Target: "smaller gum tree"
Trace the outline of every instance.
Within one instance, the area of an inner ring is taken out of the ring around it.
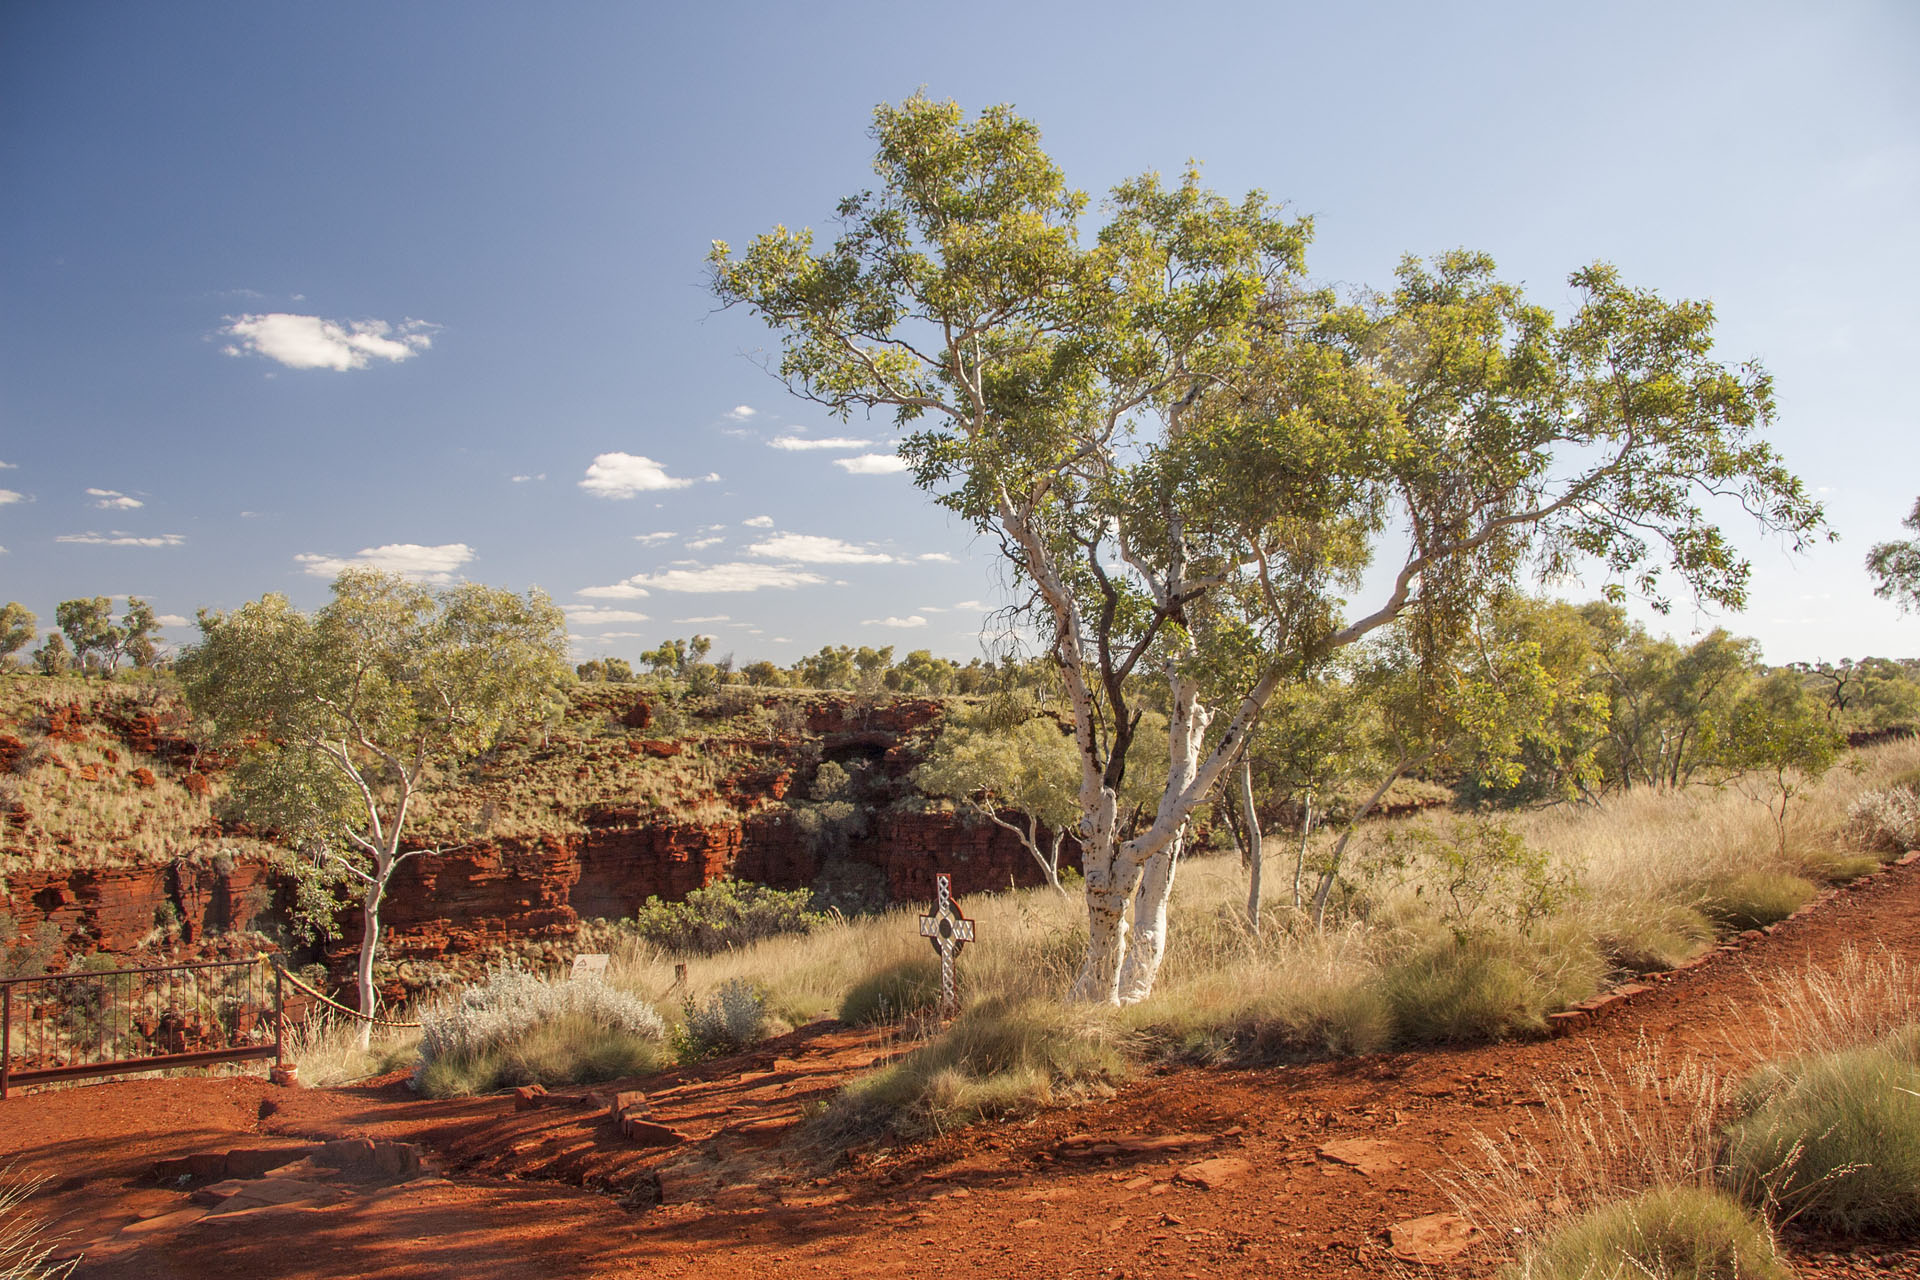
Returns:
[[[216,745],[238,752],[230,799],[237,814],[272,831],[305,855],[306,866],[342,876],[359,887],[362,931],[355,970],[359,1008],[371,1014],[381,907],[396,869],[409,857],[448,850],[405,846],[409,816],[423,790],[445,784],[463,765],[513,731],[545,721],[561,710],[564,687],[571,682],[563,614],[544,596],[465,583],[439,592],[375,570],[351,570],[334,581],[332,602],[308,615],[273,593],[229,613],[200,613],[201,638],[178,663],[186,697]]]

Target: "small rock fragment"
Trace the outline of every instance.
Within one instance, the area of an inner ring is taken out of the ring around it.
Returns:
[[[1251,1166],[1247,1160],[1239,1157],[1217,1157],[1191,1164],[1181,1169],[1177,1177],[1179,1181],[1208,1190],[1217,1190],[1238,1180],[1250,1170]]]
[[[1388,1232],[1392,1255],[1403,1261],[1429,1265],[1445,1263],[1466,1250],[1479,1238],[1479,1233],[1457,1213],[1439,1213],[1401,1222],[1390,1227]]]

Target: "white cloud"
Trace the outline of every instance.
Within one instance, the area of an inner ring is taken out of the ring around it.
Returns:
[[[794,642],[790,638],[782,636],[775,636],[768,643],[779,644],[789,644]]]
[[[650,533],[634,535],[634,539],[644,544],[653,544],[673,539],[680,535],[671,531],[658,531]]]
[[[948,553],[935,552],[922,554],[916,557],[920,562],[954,563],[954,558]]]
[[[0,460],[0,470],[17,469],[17,464]]]
[[[570,625],[601,625],[617,623],[635,623],[649,620],[649,615],[631,610],[611,609],[594,605],[566,605],[561,607]]]
[[[789,451],[834,450],[847,450],[863,448],[873,443],[868,439],[840,437],[812,439],[788,435],[771,438],[767,443],[772,448]]]
[[[783,533],[749,545],[747,549],[750,553],[771,558],[825,564],[894,563],[894,557],[881,552],[872,551],[838,539],[823,536]]]
[[[458,569],[474,558],[475,552],[466,543],[429,546],[414,544],[391,544],[360,550],[355,556],[344,558],[311,553],[296,554],[295,558],[310,576],[332,578],[352,568],[370,568],[395,574],[421,583],[446,584],[452,582]]]
[[[223,351],[231,356],[258,355],[293,369],[324,369],[343,371],[365,368],[374,359],[400,363],[429,348],[436,325],[410,319],[397,326],[378,320],[338,321],[307,315],[271,313],[228,317],[222,333],[236,340]]]
[[[763,515],[746,519],[742,523],[744,527],[759,528],[772,528],[774,524],[772,517]]]
[[[89,487],[85,492],[97,500],[91,505],[100,509],[117,509],[121,510],[136,509],[145,506],[143,502],[117,491]]]
[[[891,616],[881,619],[869,619],[864,621],[862,625],[906,629],[922,628],[928,625],[926,617],[916,614],[903,618]]]
[[[742,404],[730,409],[726,416],[735,421],[744,421],[753,417],[757,416],[758,411],[750,406]]]
[[[590,598],[619,599],[647,595],[647,589],[698,594],[754,591],[765,588],[789,589],[797,586],[821,584],[826,580],[819,575],[799,569],[740,562],[730,562],[706,566],[675,567],[653,574],[639,574],[614,585],[582,589],[575,594]]]
[[[519,474],[509,477],[512,483],[520,484],[537,481],[543,481],[547,478],[546,473],[537,473],[535,474]]]
[[[25,500],[23,494],[9,489],[0,488],[0,506],[21,502]]]
[[[575,594],[585,597],[597,599],[634,599],[647,597],[650,593],[644,589],[629,582],[624,582],[611,585],[579,589]]]
[[[869,453],[850,458],[835,459],[834,463],[851,474],[860,475],[883,475],[904,472],[908,465],[905,460],[894,454],[873,454]]]
[[[156,625],[163,627],[181,627],[189,625],[190,620],[183,616],[172,614],[160,614],[155,619]]]
[[[57,535],[55,542],[92,545],[135,547],[168,547],[182,545],[186,540],[185,535],[169,534],[149,536],[138,536],[118,530],[108,533],[90,532],[78,534]]]
[[[578,486],[596,496],[613,499],[628,499],[643,491],[667,490],[687,487],[694,483],[693,479],[669,477],[662,465],[646,457],[620,452],[608,452],[596,456]]]
[[[705,615],[675,619],[676,625],[697,625],[727,623],[731,621],[730,615]]]
[[[721,544],[726,541],[725,536],[711,536],[688,541],[685,545],[687,550],[704,550]]]

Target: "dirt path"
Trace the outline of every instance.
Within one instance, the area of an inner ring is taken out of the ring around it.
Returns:
[[[818,1179],[780,1144],[804,1107],[883,1055],[888,1045],[842,1027],[812,1027],[746,1056],[646,1082],[656,1121],[686,1136],[675,1148],[636,1148],[594,1106],[558,1104],[515,1112],[511,1096],[432,1104],[412,1098],[398,1082],[353,1090],[288,1092],[252,1079],[126,1082],[15,1099],[0,1109],[0,1147],[58,1180],[39,1200],[86,1253],[77,1277],[548,1277],[901,1276],[937,1268],[964,1277],[1363,1276],[1401,1269],[1389,1249],[1389,1226],[1451,1208],[1428,1175],[1472,1160],[1473,1133],[1528,1132],[1538,1121],[1535,1082],[1633,1053],[1644,1037],[1668,1060],[1744,1067],[1758,980],[1830,961],[1850,945],[1883,945],[1920,964],[1920,863],[1897,867],[1834,894],[1813,911],[1603,1009],[1561,1039],[1254,1071],[1182,1070],[1138,1080],[1109,1101],[883,1153]],[[152,1161],[181,1154],[299,1143],[351,1135],[419,1145],[433,1164],[422,1176],[339,1178],[325,1199],[221,1213],[182,1212],[205,1181],[157,1184]],[[1920,1275],[1920,1245],[1831,1246],[1792,1240],[1804,1275]],[[610,1193],[655,1174],[667,1202],[644,1211],[622,1208]],[[1460,1276],[1486,1273],[1489,1256],[1478,1249],[1437,1270]]]

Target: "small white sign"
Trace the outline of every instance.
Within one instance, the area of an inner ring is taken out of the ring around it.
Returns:
[[[610,956],[606,954],[579,954],[574,957],[571,971],[570,979],[576,981],[588,978],[599,979],[603,977],[608,967]]]

